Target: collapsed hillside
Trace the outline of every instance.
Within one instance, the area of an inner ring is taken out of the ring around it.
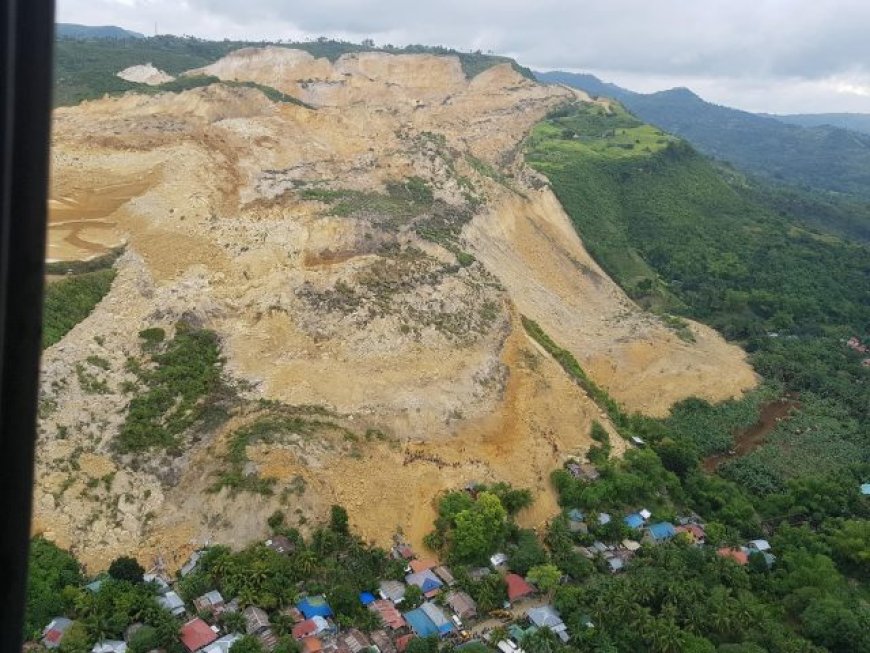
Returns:
[[[277,506],[295,515],[298,525],[319,517],[332,502],[346,505],[355,528],[367,538],[384,544],[398,528],[418,545],[432,518],[432,498],[441,490],[474,481],[503,480],[534,489],[539,500],[519,521],[537,526],[556,509],[545,479],[552,468],[589,447],[589,427],[596,418],[614,432],[605,415],[521,330],[521,313],[536,321],[628,409],[662,416],[674,402],[694,394],[714,401],[737,395],[756,383],[743,353],[700,325],[690,324],[688,339],[634,305],[593,261],[544,180],[526,167],[519,152],[531,126],[565,102],[591,102],[582,93],[529,81],[505,63],[467,79],[457,57],[371,53],[345,55],[332,62],[298,51],[272,47],[239,51],[197,72],[226,81],[182,92],[108,98],[56,111],[49,256],[62,260],[87,257],[126,242],[113,287],[95,311],[44,354],[35,527],[74,551],[93,568],[102,568],[117,554],[135,549],[146,564],[160,555],[170,567],[207,539],[239,544],[254,538]],[[175,376],[176,361],[204,360],[191,334],[216,334],[205,368]]]

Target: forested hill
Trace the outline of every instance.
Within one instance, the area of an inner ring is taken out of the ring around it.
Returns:
[[[598,95],[611,97],[620,101],[633,113],[645,121],[686,139],[701,152],[735,165],[747,172],[798,187],[845,194],[870,200],[870,135],[827,125],[803,127],[772,118],[709,103],[687,89],[681,88],[650,94],[636,93],[602,81],[591,75],[554,71],[536,74],[540,81],[565,84]]]
[[[83,101],[135,89],[142,86],[119,78],[115,74],[129,66],[151,63],[156,67],[172,75],[211,64],[232,51],[247,47],[261,47],[272,44],[265,41],[256,42],[223,40],[215,41],[167,35],[144,38],[102,38],[86,34],[67,39],[59,31],[55,49],[55,78],[54,101],[56,106],[74,105]],[[305,50],[315,57],[324,57],[332,61],[345,54],[356,52],[386,52],[396,54],[426,53],[440,55],[454,55],[459,58],[466,76],[470,78],[496,64],[509,63],[522,75],[533,79],[532,71],[519,65],[511,58],[477,52],[461,52],[438,46],[409,45],[399,48],[388,45],[379,48],[370,43],[358,44],[321,38],[311,42],[281,43],[283,47]]]
[[[722,472],[755,494],[782,491],[790,480],[810,473],[831,472],[859,461],[870,461],[870,371],[844,343],[851,335],[866,339],[870,315],[870,249],[803,227],[786,212],[772,212],[734,171],[720,170],[684,142],[639,121],[616,104],[611,111],[580,105],[536,126],[527,143],[526,161],[546,175],[595,259],[638,301],[650,308],[702,320],[749,350],[753,364],[774,391],[799,393],[803,406],[798,417],[777,429],[765,446],[727,465]],[[700,452],[710,454],[730,444],[729,432],[711,411],[711,421],[689,432]]]
[[[832,126],[870,134],[870,114],[846,113],[827,113],[825,114],[807,114],[773,115],[769,116],[784,122],[806,127],[815,126]]]
[[[137,39],[144,38],[143,34],[124,29],[117,26],[91,26],[67,23],[56,23],[55,28],[56,36],[63,38],[90,39],[129,39],[133,38]]]

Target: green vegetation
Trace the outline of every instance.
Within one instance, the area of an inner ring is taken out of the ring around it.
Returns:
[[[115,276],[115,270],[110,268],[87,272],[47,284],[45,290],[43,325],[43,347],[46,348],[58,342],[77,324],[87,317],[104,296],[108,293]]]
[[[837,469],[850,461],[870,461],[870,385],[859,356],[844,346],[848,336],[865,337],[870,318],[870,250],[803,227],[807,221],[769,209],[770,203],[759,202],[759,191],[718,169],[683,142],[666,137],[655,143],[655,132],[619,108],[609,112],[597,106],[579,106],[562,109],[533,130],[527,144],[527,161],[547,176],[593,256],[632,297],[649,308],[704,321],[749,350],[753,364],[766,380],[766,387],[742,400],[713,407],[691,401],[677,407],[669,423],[657,425],[630,417],[629,426],[638,435],[645,430],[654,442],[669,437],[706,454],[727,449],[734,430],[752,423],[762,400],[783,392],[798,393],[802,406],[796,419],[801,435],[790,433],[784,423],[767,439],[769,445],[724,468],[722,472],[759,492],[781,491],[789,479],[811,471],[821,455],[820,470]],[[576,380],[583,375],[558,347],[537,338]],[[635,132],[643,147],[623,148]],[[626,422],[618,422],[619,413],[607,407],[623,434]]]
[[[116,580],[126,581],[134,584],[143,582],[143,578],[145,571],[135,558],[127,556],[121,556],[113,561],[110,565],[108,571],[108,575]]]
[[[651,509],[656,521],[695,511],[706,519],[707,547],[697,548],[678,538],[669,544],[643,547],[621,575],[613,576],[600,561],[591,562],[573,553],[575,545],[590,545],[595,538],[615,542],[630,533],[616,518],[602,527],[589,520],[590,533],[570,533],[564,516],[551,521],[546,538],[552,562],[579,583],[558,586],[555,603],[572,634],[571,648],[586,651],[612,650],[695,651],[757,650],[778,651],[816,650],[813,645],[833,651],[870,650],[862,633],[870,622],[866,601],[867,557],[866,537],[870,503],[858,493],[858,482],[870,472],[868,465],[791,481],[784,493],[765,495],[747,492],[738,485],[701,472],[696,465],[680,474],[671,473],[655,450],[630,450],[622,460],[599,464],[600,479],[591,482],[575,479],[564,470],[554,471],[551,478],[562,506],[590,511],[611,511],[618,516],[643,506]],[[761,533],[765,523],[777,558],[772,572],[758,555],[745,568],[715,555],[715,547],[740,543]],[[590,618],[595,629],[584,626]]]
[[[706,102],[684,87],[651,94],[635,93],[611,84],[605,84],[593,76],[551,71],[538,76],[545,81],[562,83],[586,90],[592,94],[616,99],[644,121],[684,138],[705,154],[734,164],[744,171],[777,183],[819,192],[818,198],[823,202],[841,195],[852,196],[862,201],[865,231],[870,224],[870,135],[828,125],[819,125],[806,128],[787,124],[773,117],[753,114]]]
[[[65,587],[79,585],[82,581],[81,569],[74,557],[47,540],[38,537],[31,540],[28,573],[28,584],[24,632],[27,637],[34,638],[41,635],[42,630],[52,618],[63,612],[64,604],[61,592]]]
[[[178,322],[174,338],[150,355],[146,365],[134,363],[129,366],[137,373],[144,390],[132,399],[125,421],[114,444],[119,452],[130,453],[159,447],[171,449],[179,445],[179,438],[185,430],[213,414],[221,385],[222,361],[217,337],[213,332],[191,326],[185,322]]]

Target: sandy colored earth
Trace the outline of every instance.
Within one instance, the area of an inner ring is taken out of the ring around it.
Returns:
[[[384,545],[398,529],[418,545],[429,528],[437,493],[473,481],[505,481],[535,490],[537,501],[519,521],[537,527],[557,511],[547,474],[567,458],[584,454],[593,418],[612,429],[604,414],[521,329],[520,313],[534,318],[629,408],[662,415],[674,401],[693,395],[716,400],[737,394],[756,382],[742,352],[696,324],[694,345],[682,342],[652,316],[642,313],[592,261],[551,192],[521,161],[521,142],[533,124],[566,100],[590,101],[580,93],[527,81],[505,64],[466,80],[456,57],[372,54],[346,55],[333,64],[302,52],[273,47],[235,53],[202,71],[220,78],[253,81],[279,88],[311,106],[273,103],[256,89],[215,85],[174,94],[109,98],[55,111],[49,258],[89,257],[121,242],[127,243],[113,288],[90,316],[44,354],[34,529],[72,548],[95,571],[118,555],[133,551],[148,565],[159,557],[170,569],[206,540],[241,545],[264,535],[267,517],[278,507],[303,528],[323,517],[334,502],[347,506],[354,527],[366,538]],[[126,359],[143,357],[138,331],[156,325],[171,331],[182,315],[214,330],[220,338],[228,382],[239,387],[243,407],[219,430],[188,441],[182,456],[168,461],[158,452],[125,459],[111,450],[128,405]],[[259,399],[324,408],[344,429],[311,437],[290,433],[278,444],[249,446],[245,473],[277,479],[273,496],[209,491],[233,432],[258,417]],[[436,198],[429,213],[410,218],[375,208],[335,215],[309,191],[380,193],[411,176],[427,181]],[[445,247],[421,239],[414,225],[437,214],[471,216],[456,244],[477,259],[464,268]],[[105,382],[108,391],[91,395],[81,381],[81,369]],[[88,364],[89,355],[105,360],[107,369]],[[613,431],[616,454],[625,447]]]
[[[131,66],[117,73],[117,76],[127,81],[155,86],[172,81],[176,78],[157,68],[150,63],[142,65],[137,65]]]

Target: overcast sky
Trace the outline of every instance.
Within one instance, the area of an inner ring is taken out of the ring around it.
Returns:
[[[784,112],[870,112],[870,0],[441,0],[432,3],[419,0],[57,0],[58,21],[97,25],[113,24],[149,35],[156,29],[161,33],[188,34],[205,38],[298,39],[326,36],[356,41],[370,37],[378,44],[420,43],[497,52],[517,58],[520,63],[539,70],[558,69],[589,72],[634,90],[651,91],[685,85],[710,101],[754,111]]]

